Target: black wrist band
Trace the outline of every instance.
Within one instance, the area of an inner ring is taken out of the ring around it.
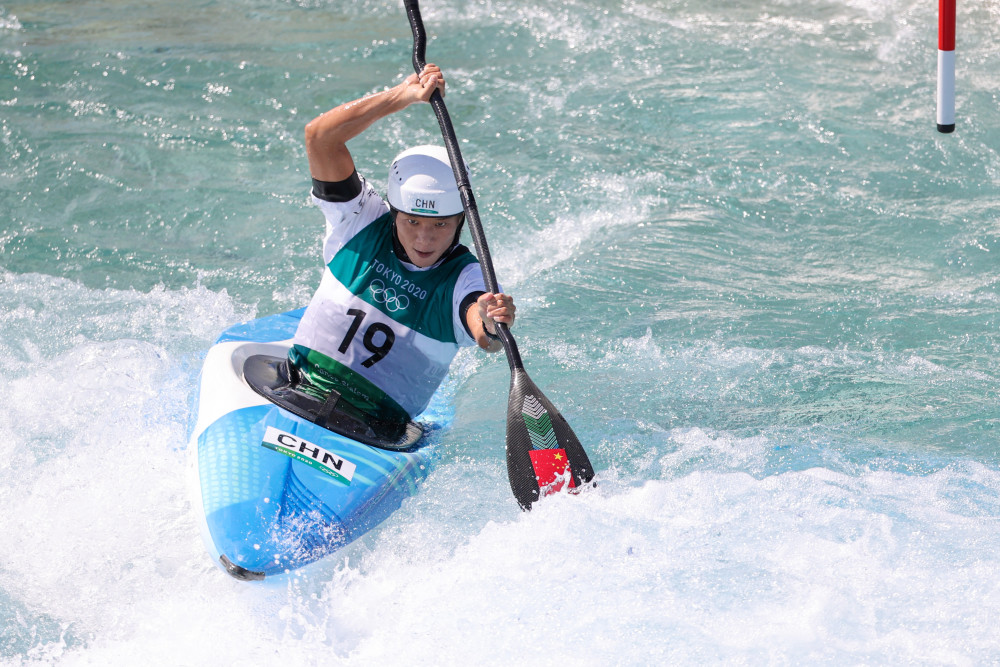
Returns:
[[[483,328],[484,332],[489,339],[499,341],[500,337],[496,334],[489,331],[484,324]]]

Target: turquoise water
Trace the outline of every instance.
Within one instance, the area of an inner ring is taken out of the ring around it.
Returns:
[[[372,664],[403,656],[415,664],[638,664],[981,664],[1000,660],[994,632],[1000,619],[1000,315],[1000,53],[1000,9],[986,2],[959,6],[957,132],[935,132],[936,2],[886,1],[688,2],[573,0],[563,3],[426,1],[429,58],[447,72],[449,107],[466,156],[500,281],[520,300],[516,335],[531,376],[569,419],[591,454],[601,484],[589,495],[552,498],[528,515],[519,512],[507,486],[502,450],[508,368],[502,358],[462,353],[447,388],[455,394],[456,422],[437,471],[398,514],[306,580],[267,590],[225,578],[207,559],[189,506],[184,448],[201,357],[228,324],[304,305],[318,281],[322,218],[310,207],[302,128],[317,112],[397,81],[409,71],[410,30],[397,2],[300,0],[0,1],[0,529],[0,661],[19,664]],[[360,170],[377,182],[398,150],[439,136],[429,106],[389,117],[351,145]]]

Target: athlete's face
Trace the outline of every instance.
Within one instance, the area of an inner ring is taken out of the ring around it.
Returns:
[[[461,214],[444,218],[421,217],[402,212],[397,212],[396,227],[399,240],[410,259],[417,266],[423,268],[431,266],[451,247],[461,218]]]

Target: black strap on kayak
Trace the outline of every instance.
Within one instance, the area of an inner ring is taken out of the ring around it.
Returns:
[[[329,394],[323,403],[316,420],[317,425],[325,427],[328,421],[331,421],[337,407],[340,402],[341,394],[335,390],[331,390]]]

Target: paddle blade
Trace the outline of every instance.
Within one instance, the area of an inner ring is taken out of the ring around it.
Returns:
[[[572,489],[579,489],[591,482],[594,472],[586,452],[566,420],[530,379],[522,368],[513,370],[508,405],[506,454],[509,480],[514,495],[522,509],[530,511],[532,503],[544,496],[561,490],[567,485]]]

